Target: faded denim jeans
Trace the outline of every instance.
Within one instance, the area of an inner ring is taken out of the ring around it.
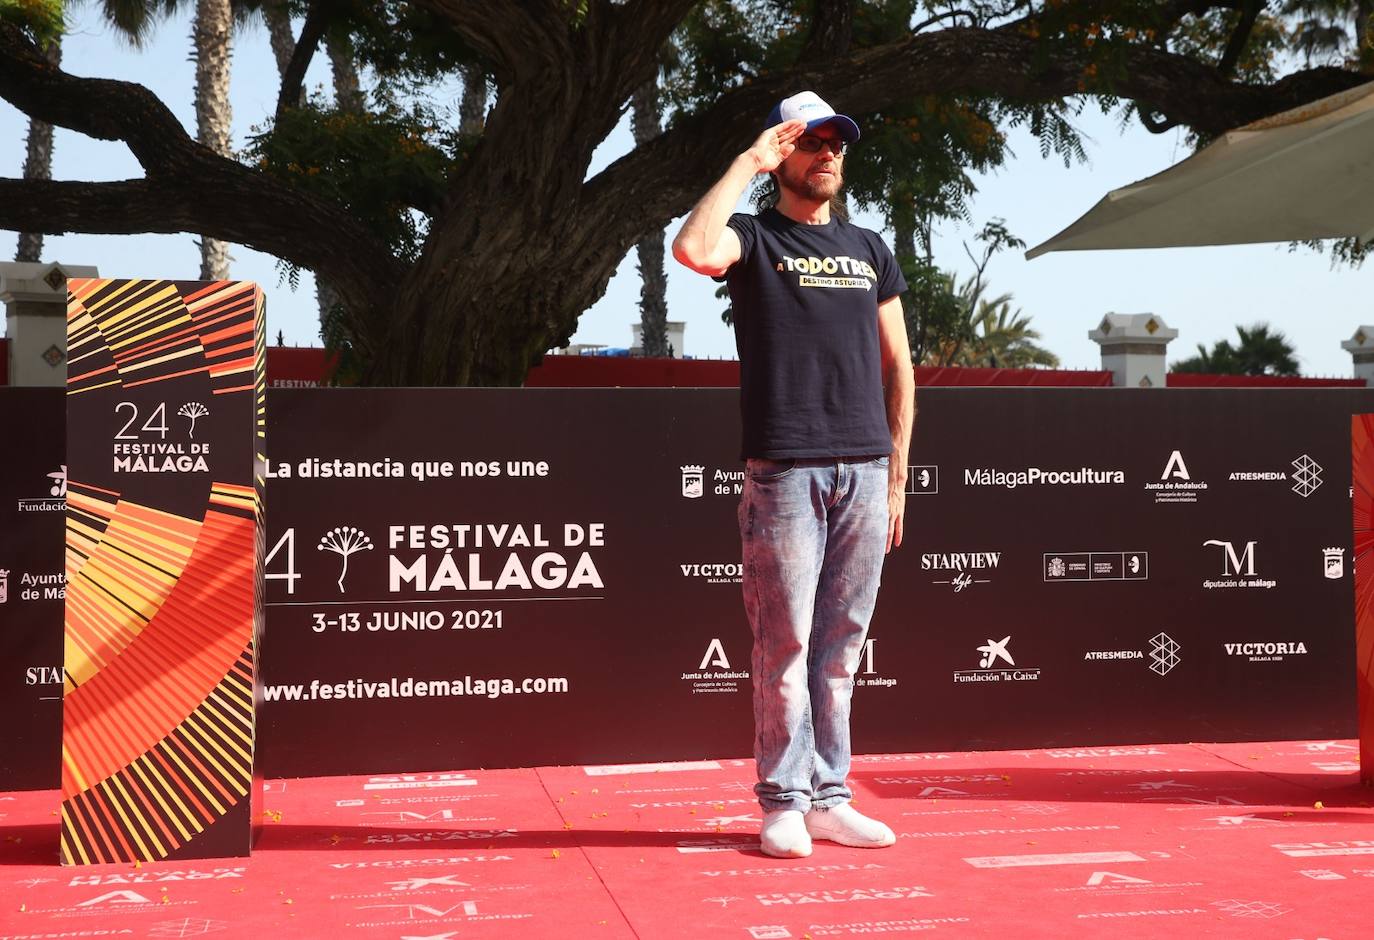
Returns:
[[[743,551],[743,596],[754,639],[752,668],[755,733],[754,750],[759,781],[754,789],[764,810],[828,808],[852,799],[846,782],[851,758],[849,719],[853,683],[879,587],[888,519],[888,457],[781,460],[749,459],[738,513]]]

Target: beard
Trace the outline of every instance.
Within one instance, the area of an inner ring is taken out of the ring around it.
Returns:
[[[829,176],[812,175],[806,170],[794,172],[789,170],[785,164],[779,168],[777,175],[779,186],[796,196],[811,201],[818,202],[830,200],[839,193],[843,185],[842,173],[839,163],[834,163]]]

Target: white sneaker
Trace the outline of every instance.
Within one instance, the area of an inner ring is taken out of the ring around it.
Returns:
[[[831,841],[846,846],[865,848],[876,848],[894,845],[896,836],[891,829],[881,822],[864,816],[846,802],[827,809],[813,809],[804,815],[805,828],[812,838]]]
[[[761,848],[765,855],[777,858],[803,858],[812,855],[812,844],[803,813],[797,810],[779,810],[766,813],[760,833]]]

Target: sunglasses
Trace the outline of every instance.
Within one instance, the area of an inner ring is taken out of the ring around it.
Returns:
[[[832,154],[842,156],[847,153],[848,143],[836,138],[825,138],[809,135],[804,135],[798,138],[795,145],[797,150],[807,153],[819,153],[823,147],[828,147]]]

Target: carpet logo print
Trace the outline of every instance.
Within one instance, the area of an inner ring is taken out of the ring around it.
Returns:
[[[1289,913],[1293,910],[1277,903],[1261,901],[1245,901],[1234,899],[1227,899],[1213,902],[1216,907],[1235,917],[1257,919],[1273,919]]]
[[[159,922],[153,925],[147,936],[157,938],[183,938],[206,935],[215,932],[226,930],[228,926],[228,921],[215,920],[200,918],[184,918],[180,920]]]

